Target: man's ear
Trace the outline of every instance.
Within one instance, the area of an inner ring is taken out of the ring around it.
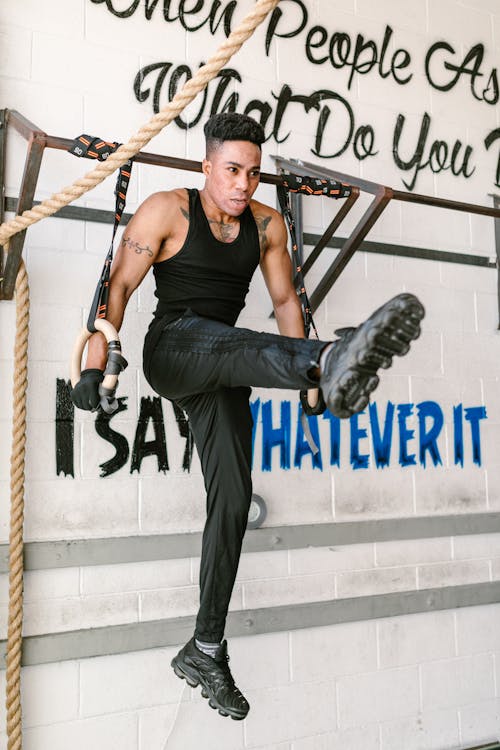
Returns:
[[[204,158],[202,162],[202,171],[206,178],[210,175],[212,164],[210,160],[206,158]]]

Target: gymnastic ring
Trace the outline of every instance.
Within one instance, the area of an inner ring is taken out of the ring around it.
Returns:
[[[118,375],[129,365],[121,353],[121,345],[118,334],[114,326],[107,320],[98,318],[94,322],[95,329],[103,334],[107,343],[107,360],[103,380],[99,386],[100,406],[105,413],[110,414],[114,413],[118,407],[118,402],[115,395],[118,384]],[[88,341],[93,334],[86,328],[82,328],[74,344],[70,367],[71,384],[74,389],[81,377],[81,365],[83,352]]]

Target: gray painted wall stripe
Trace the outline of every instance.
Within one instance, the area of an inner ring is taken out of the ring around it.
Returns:
[[[491,604],[500,602],[500,581],[385,594],[320,602],[314,602],[241,611],[230,612],[227,620],[226,635],[232,637],[278,632],[380,618]],[[185,617],[26,637],[23,642],[22,659],[23,666],[108,655],[113,655],[155,648],[180,645],[190,638],[194,630],[195,616]],[[0,668],[5,669],[5,657],[6,641],[0,641],[1,655]]]
[[[488,256],[418,247],[407,246],[398,244],[386,243],[364,240],[358,250],[371,253],[445,262],[484,267],[496,269],[496,257]],[[321,238],[320,234],[304,233],[303,238],[304,244],[315,246]],[[327,247],[338,249],[342,248],[345,242],[345,238],[336,236],[328,241]]]
[[[358,543],[389,541],[500,532],[500,513],[478,513],[457,515],[383,519],[347,522],[260,528],[247,531],[242,551],[253,552],[323,546],[339,546]],[[25,544],[25,570],[33,570],[80,566],[125,563],[200,556],[201,533],[178,534],[119,537],[114,538],[29,542]],[[0,573],[8,572],[8,544],[0,545]]]

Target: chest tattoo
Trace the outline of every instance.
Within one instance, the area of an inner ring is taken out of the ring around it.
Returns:
[[[223,242],[231,242],[238,236],[239,228],[239,222],[234,224],[232,223],[225,223],[222,221],[217,221],[206,217],[211,226],[212,232],[217,239]]]
[[[219,221],[206,217],[209,224],[210,224],[211,230],[217,240],[227,243],[232,242],[238,236],[239,230],[239,222],[235,223],[226,223],[222,221]],[[185,219],[189,222],[189,212],[182,208],[181,207],[181,212]]]

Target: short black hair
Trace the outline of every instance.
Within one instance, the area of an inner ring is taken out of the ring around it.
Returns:
[[[256,145],[260,148],[265,139],[265,135],[263,127],[254,119],[246,115],[232,112],[221,113],[211,116],[204,126],[204,132],[206,140],[206,147],[208,152],[217,148],[225,141],[248,141]]]

